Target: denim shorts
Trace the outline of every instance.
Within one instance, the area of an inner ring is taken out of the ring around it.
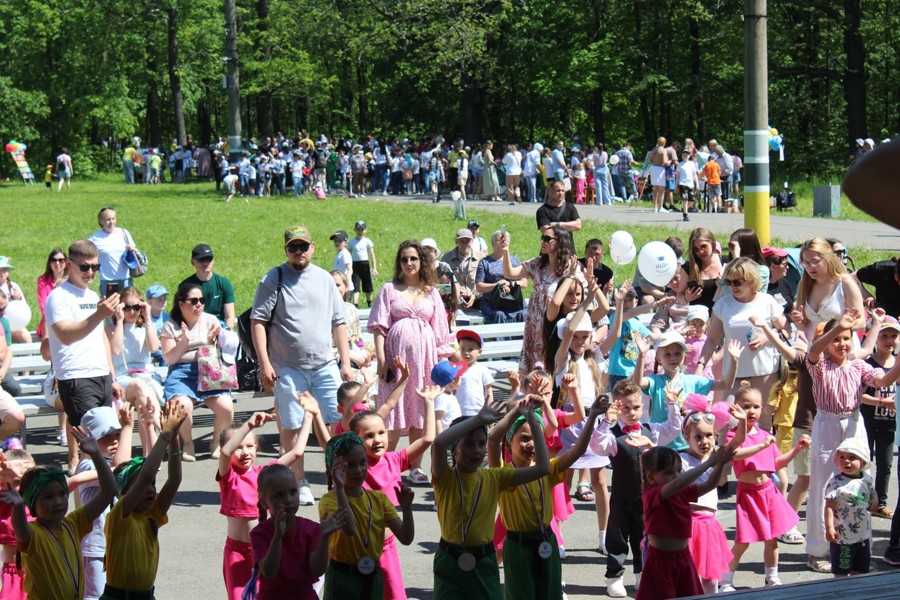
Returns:
[[[224,395],[231,396],[229,390],[216,390],[201,392],[197,390],[199,374],[197,362],[190,363],[179,363],[169,366],[168,372],[164,387],[166,401],[170,400],[176,396],[185,396],[195,400],[196,405],[206,399]]]
[[[299,429],[302,425],[305,411],[298,405],[297,394],[304,391],[309,391],[319,404],[320,411],[326,423],[337,423],[340,419],[337,409],[336,391],[341,384],[340,370],[334,361],[315,369],[303,369],[280,366],[274,367],[277,377],[274,388],[274,394],[282,427],[286,429]]]

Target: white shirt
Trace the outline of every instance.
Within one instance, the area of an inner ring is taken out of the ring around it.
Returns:
[[[64,282],[49,294],[45,308],[46,321],[49,328],[49,336],[51,359],[58,380],[98,377],[110,374],[102,323],[98,324],[88,335],[70,345],[65,345],[58,339],[52,326],[57,323],[65,321],[74,323],[85,320],[96,312],[99,296],[92,290],[79,288],[68,282]]]
[[[695,162],[690,159],[679,164],[677,171],[678,175],[678,185],[693,189],[697,187],[698,183],[697,174],[697,167]]]
[[[349,240],[348,247],[353,261],[369,261],[369,250],[374,248],[374,244],[370,239],[365,237],[361,239],[354,237]]]
[[[536,174],[537,166],[540,161],[540,153],[534,149],[526,153],[524,161],[523,170],[524,176],[532,176]]]
[[[517,151],[512,152],[508,152],[503,156],[502,162],[506,167],[506,175],[511,176],[522,175],[522,161],[521,154]]]
[[[715,486],[709,492],[698,497],[698,501],[690,503],[692,507],[700,507],[709,509],[713,512],[717,511],[718,492]],[[682,470],[687,471],[701,464],[703,461],[686,452],[681,452],[680,454],[682,465]],[[700,475],[695,481],[696,485],[701,485],[707,481],[713,470],[709,469]]]
[[[128,369],[142,369],[147,370],[152,364],[150,352],[146,344],[146,327],[139,327],[133,323],[123,323],[123,352],[112,358],[117,377],[128,375]]]
[[[443,392],[435,398],[434,405],[435,413],[443,412],[440,421],[444,431],[451,426],[451,422],[462,415],[460,409],[459,402],[454,395],[448,392]]]
[[[130,234],[123,228],[119,227],[111,234],[101,229],[92,234],[88,239],[98,247],[101,268],[99,274],[99,278],[104,281],[110,281],[127,279],[130,275],[129,269],[122,259],[127,247],[126,238],[131,239]]]
[[[460,379],[460,385],[456,395],[459,402],[460,409],[463,416],[472,416],[477,414],[481,409],[485,402],[485,388],[493,383],[494,380],[488,369],[484,366],[477,363],[469,367]]]
[[[350,292],[354,291],[351,275],[352,260],[351,253],[345,248],[339,251],[338,251],[333,262],[332,270],[340,271],[346,274],[350,283],[348,288]]]
[[[749,317],[757,316],[766,321],[770,321],[783,314],[783,309],[768,293],[758,293],[753,301],[746,303],[739,302],[731,295],[722,296],[713,306],[713,313],[722,321],[726,339],[736,339],[746,346],[748,340],[747,334],[752,331],[757,336],[764,335],[749,322]],[[771,374],[777,370],[778,351],[770,344],[766,344],[755,352],[745,347],[738,362],[736,377],[747,377]],[[727,370],[732,360],[727,351],[724,355],[723,368]]]

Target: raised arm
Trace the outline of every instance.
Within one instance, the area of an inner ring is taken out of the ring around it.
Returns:
[[[505,437],[506,433],[521,413],[517,409],[521,401],[511,401],[507,405],[507,413],[495,426],[490,429],[488,436],[487,458],[489,467],[494,468],[502,467],[503,462],[502,444]]]
[[[570,468],[578,458],[584,454],[587,449],[594,432],[595,426],[598,419],[604,416],[609,408],[609,395],[603,394],[593,403],[589,412],[585,426],[582,430],[571,449],[558,457],[559,466],[561,471]]]
[[[862,345],[859,349],[853,352],[853,358],[864,360],[873,354],[875,349],[875,345],[883,323],[886,313],[882,308],[877,308],[872,311],[872,325],[867,333]]]
[[[723,334],[723,324],[719,317],[712,313],[709,318],[707,330],[707,339],[701,351],[695,372],[696,375],[702,375],[704,366],[711,358],[715,350],[717,345]]]
[[[465,419],[448,428],[436,437],[432,446],[432,475],[435,480],[440,479],[449,467],[448,452],[450,446],[472,431],[480,427],[485,427],[498,420],[503,416],[502,410],[503,402],[499,400],[493,404],[486,403],[476,416]]]
[[[117,488],[115,478],[99,447],[96,440],[89,431],[79,427],[72,427],[72,434],[79,443],[82,452],[90,456],[97,474],[100,489],[100,493],[83,505],[86,517],[90,522],[101,515],[105,508],[111,504],[116,495]]]
[[[633,334],[633,340],[638,349],[638,356],[635,363],[635,367],[630,377],[632,381],[642,389],[647,389],[650,385],[650,379],[644,376],[644,360],[650,348],[650,341],[645,337],[636,331]]]
[[[607,337],[600,343],[600,349],[604,355],[608,355],[618,339],[621,337],[622,327],[624,320],[624,310],[623,306],[625,297],[631,288],[631,280],[626,280],[620,287],[615,289],[614,294],[615,315]]]
[[[313,396],[308,392],[300,392],[298,395],[298,401],[300,405],[304,410],[304,416],[298,436],[294,446],[277,460],[282,465],[290,466],[298,460],[304,455],[305,451],[312,428],[317,418],[321,418],[318,404]]]
[[[510,483],[512,485],[520,485],[540,478],[545,476],[550,473],[549,457],[549,453],[543,433],[541,425],[533,409],[533,405],[523,403],[520,407],[520,411],[524,409],[524,413],[533,433],[532,437],[535,451],[535,464],[530,466],[517,468],[512,476]]]
[[[329,558],[328,553],[329,541],[332,534],[338,530],[342,529],[348,517],[347,511],[340,507],[336,512],[327,519],[321,522],[319,526],[319,543],[315,550],[309,555],[309,565],[310,573],[315,576],[321,577],[327,568]],[[274,572],[272,576],[263,574],[269,578],[275,577],[280,566],[280,540],[279,538],[278,561],[274,566]],[[270,545],[269,554],[273,552],[274,548]],[[260,569],[262,572],[262,561],[260,561]],[[279,528],[276,524],[276,530]]]
[[[403,395],[409,380],[410,370],[407,364],[403,363],[399,358],[394,357],[393,362],[395,367],[400,373],[396,386],[388,396],[385,401],[377,410],[382,419],[386,420],[395,407],[399,400]]]
[[[847,307],[836,324],[832,329],[824,333],[814,340],[810,346],[807,358],[808,362],[812,364],[816,364],[826,350],[828,346],[838,335],[844,331],[851,331],[857,319],[857,313],[856,309],[852,307]]]
[[[332,466],[332,479],[337,502],[337,511],[344,510],[348,515],[353,514],[346,495],[344,486],[346,479],[347,464],[343,457],[337,458]],[[356,529],[355,518],[347,518],[340,530],[347,536],[354,536]]]
[[[730,363],[723,373],[722,380],[715,380],[711,388],[714,391],[727,391],[733,388],[736,375],[737,366],[744,348],[740,341],[731,338],[726,345],[726,350],[731,358]]]
[[[422,390],[416,390],[417,395],[423,400],[425,414],[424,417],[424,430],[422,436],[407,447],[407,457],[410,462],[415,462],[422,456],[434,441],[436,434],[436,422],[434,402],[435,398],[442,392],[442,388],[438,386],[429,386]]]
[[[693,468],[687,471],[681,473],[673,480],[665,484],[660,493],[660,499],[663,501],[667,500],[692,483],[707,470],[713,466],[715,469],[707,481],[713,487],[718,483],[724,464],[728,462],[734,453],[733,449],[726,446],[715,449],[707,460]],[[700,494],[700,486],[698,486],[698,497]]]

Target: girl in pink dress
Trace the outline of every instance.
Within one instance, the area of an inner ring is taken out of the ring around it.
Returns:
[[[454,352],[447,319],[439,293],[435,285],[436,273],[432,255],[424,251],[416,240],[408,240],[401,243],[396,256],[393,281],[383,284],[376,298],[368,320],[368,331],[374,334],[379,378],[379,407],[397,386],[396,373],[390,366],[396,358],[408,365],[410,371],[409,382],[396,407],[385,420],[389,433],[389,449],[394,450],[401,435],[409,433],[411,444],[421,437],[424,420],[424,408],[415,391],[432,384],[430,373],[436,363]],[[410,479],[416,483],[428,483],[428,476],[420,469],[421,459],[411,461]]]

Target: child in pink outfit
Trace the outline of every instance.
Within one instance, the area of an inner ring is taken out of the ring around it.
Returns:
[[[24,590],[25,571],[17,564],[16,557],[17,547],[15,535],[11,521],[12,511],[12,505],[0,503],[0,551],[2,555],[3,566],[2,571],[2,592],[0,596],[5,600],[25,600],[27,596]],[[28,470],[35,466],[34,460],[26,450],[9,450],[5,455],[0,451],[0,482],[18,490],[22,475]],[[28,522],[32,522],[36,519],[26,510]]]

